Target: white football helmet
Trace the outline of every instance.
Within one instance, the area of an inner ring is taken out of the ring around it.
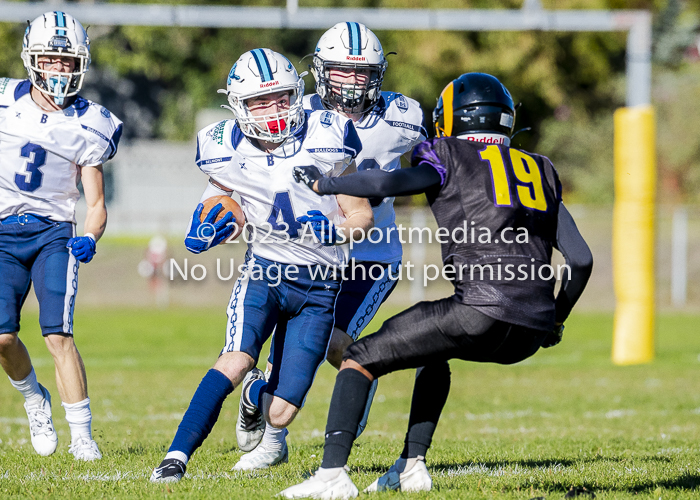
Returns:
[[[316,91],[327,108],[339,110],[349,114],[364,113],[370,110],[379,100],[383,79],[387,64],[380,41],[373,32],[364,25],[356,22],[342,22],[337,24],[323,34],[319,40],[314,53],[312,70],[316,81]],[[366,87],[353,84],[341,84],[330,82],[328,70],[332,67],[341,67],[354,69],[367,68],[371,74]]]
[[[252,49],[243,54],[233,66],[228,76],[226,89],[217,91],[227,95],[230,106],[221,106],[232,111],[243,134],[249,137],[275,143],[281,143],[300,129],[304,125],[305,116],[303,105],[304,83],[302,77],[306,74],[299,75],[290,61],[282,55],[269,49]],[[290,91],[290,108],[272,114],[261,116],[253,116],[248,108],[247,101],[252,98],[282,91]]]
[[[90,42],[86,31],[81,24],[72,16],[61,11],[52,11],[41,15],[29,24],[25,31],[21,56],[31,82],[39,91],[52,97],[57,105],[62,106],[65,98],[76,95],[81,89],[84,77],[90,67]],[[71,72],[65,73],[54,71],[44,71],[38,67],[38,57],[44,55],[71,57],[75,58],[75,69]]]

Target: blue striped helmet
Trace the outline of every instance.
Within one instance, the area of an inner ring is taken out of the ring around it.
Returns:
[[[347,114],[365,113],[372,109],[379,99],[384,75],[387,65],[381,44],[376,35],[363,24],[355,22],[342,22],[337,24],[323,34],[317,44],[314,55],[312,71],[316,80],[316,91],[327,108],[337,110]],[[335,82],[330,79],[330,68],[350,70],[364,69],[369,75],[368,84],[344,83]]]
[[[82,87],[85,74],[89,70],[90,60],[90,42],[86,31],[79,21],[69,14],[61,11],[50,11],[38,17],[28,25],[25,31],[21,55],[26,70],[32,83],[39,91],[52,97],[57,105],[64,105],[64,98],[76,95]],[[75,59],[75,69],[71,72],[45,71],[39,67],[38,60],[40,56],[63,57],[71,57]]]
[[[296,132],[304,124],[303,96],[305,83],[292,64],[285,56],[266,48],[258,48],[245,53],[234,64],[227,77],[227,89],[218,91],[227,94],[229,106],[223,106],[233,112],[241,130],[246,136],[276,143],[282,142]],[[253,117],[246,103],[252,98],[284,91],[290,92],[290,108],[264,117]],[[270,123],[276,124],[270,127]]]

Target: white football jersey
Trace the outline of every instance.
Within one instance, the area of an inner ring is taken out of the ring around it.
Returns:
[[[210,125],[198,132],[196,164],[213,180],[239,193],[248,225],[258,234],[248,234],[250,250],[256,255],[275,262],[299,265],[324,265],[341,266],[347,263],[349,245],[323,246],[314,239],[312,231],[295,220],[311,210],[319,210],[334,224],[343,223],[345,218],[335,196],[319,196],[303,184],[295,182],[292,171],[295,166],[314,165],[327,176],[340,175],[362,148],[361,144],[351,120],[329,111],[306,113],[305,126],[271,153],[265,153],[252,144],[233,119]]]
[[[31,84],[29,80],[1,78],[0,86],[0,220],[15,214],[30,213],[47,217],[55,221],[66,221],[75,222],[75,205],[80,196],[77,187],[80,166],[97,166],[112,158],[115,154],[122,132],[122,122],[106,109],[97,104],[78,96],[72,105],[60,111],[45,112],[30,97]]]
[[[357,171],[379,168],[388,172],[401,168],[401,156],[405,153],[411,151],[415,145],[426,139],[427,134],[422,124],[423,114],[418,102],[401,94],[392,92],[382,92],[381,98],[375,107],[354,124],[362,144],[362,150],[356,159]],[[373,208],[375,228],[371,232],[382,231],[382,237],[372,234],[372,240],[379,243],[366,242],[354,243],[351,257],[358,261],[389,263],[399,261],[402,256],[402,249],[395,223],[394,197],[369,200]],[[316,93],[304,96],[305,109],[314,110],[325,109],[320,98]]]

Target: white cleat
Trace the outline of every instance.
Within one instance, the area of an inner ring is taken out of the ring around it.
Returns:
[[[430,491],[432,487],[432,480],[425,464],[424,460],[416,460],[414,465],[408,471],[404,471],[408,461],[400,457],[391,467],[388,472],[376,480],[364,490],[365,493],[381,491],[399,490],[403,492],[413,492]]]
[[[260,444],[251,452],[244,454],[234,466],[231,470],[254,470],[265,469],[278,464],[288,462],[288,447],[285,441],[281,450],[277,451],[269,450],[265,448],[264,444]]]
[[[247,392],[251,384],[257,380],[266,380],[265,376],[262,371],[257,368],[254,368],[247,373],[242,383],[242,392],[239,404],[239,412],[236,425],[236,435],[239,448],[243,451],[249,452],[254,450],[260,443],[264,435],[266,424],[262,412],[248,401],[244,396]]]
[[[286,489],[277,495],[291,499],[304,498],[325,499],[329,500],[334,499],[349,499],[357,497],[359,493],[357,488],[348,475],[345,468],[337,468],[327,469],[319,468],[315,474],[308,479],[301,483]]]
[[[86,437],[81,437],[69,447],[69,452],[74,455],[75,460],[90,461],[102,459],[102,455],[95,441]]]
[[[29,405],[25,402],[24,407],[28,417],[30,429],[31,441],[34,448],[37,453],[42,456],[48,456],[54,453],[57,447],[58,440],[57,435],[52,422],[51,399],[50,393],[40,384],[39,385],[44,397],[38,404]]]

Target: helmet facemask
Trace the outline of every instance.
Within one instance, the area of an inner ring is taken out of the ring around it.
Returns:
[[[317,93],[326,107],[335,110],[348,114],[363,114],[369,112],[377,103],[381,94],[381,88],[386,67],[386,63],[379,65],[373,65],[350,63],[340,63],[333,61],[325,61],[314,55],[314,65],[312,69],[316,80],[316,87]],[[341,83],[331,80],[330,72],[332,68],[339,68],[348,71],[368,70],[368,79],[366,84],[350,83]]]
[[[29,51],[28,57],[29,62],[25,64],[27,68],[31,82],[38,90],[52,98],[57,106],[62,106],[66,98],[77,95],[82,87],[83,81],[88,65],[89,57],[74,57],[65,53],[49,51],[38,51],[40,52]],[[63,72],[40,69],[38,60],[40,56],[61,57],[72,57],[75,62],[74,70],[70,72]]]

